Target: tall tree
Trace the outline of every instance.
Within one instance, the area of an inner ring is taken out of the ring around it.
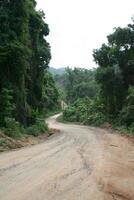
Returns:
[[[134,85],[134,28],[133,24],[129,24],[126,28],[116,28],[114,32],[107,37],[108,39],[108,45],[104,44],[103,44],[101,48],[94,51],[93,55],[96,62],[99,66],[98,70],[97,71],[97,80],[99,84],[100,82],[101,88],[101,92],[104,100],[107,106],[107,108],[110,114],[114,113],[117,114],[120,110],[122,108],[123,104],[128,92],[128,89],[130,85]]]
[[[43,110],[42,105],[48,102],[44,102],[44,96],[43,96],[45,88],[45,80],[48,76],[48,72],[46,70],[48,67],[49,62],[51,58],[50,47],[45,38],[49,34],[49,30],[48,26],[45,22],[45,14],[41,11],[36,10],[36,0],[15,0],[9,1],[0,1],[0,66],[0,98],[2,98],[3,90],[7,89],[12,91],[13,100],[12,101],[14,105],[15,110],[12,117],[14,117],[23,124],[27,125],[34,122],[33,114],[32,114],[34,110],[39,110],[40,112]],[[53,85],[49,82],[51,87],[53,88],[55,83],[53,81]],[[51,94],[58,98],[59,96],[54,93]],[[53,96],[49,96],[49,99],[53,98]],[[56,100],[55,104],[57,103],[57,99]]]

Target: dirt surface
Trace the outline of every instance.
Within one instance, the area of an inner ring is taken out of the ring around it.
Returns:
[[[48,119],[49,127],[57,129],[62,132],[52,136],[44,143],[14,151],[0,154],[0,200],[122,200],[126,199],[130,200],[134,200],[134,151],[133,144],[130,140],[119,135],[109,133],[105,130],[84,126],[76,125],[71,124],[71,125],[59,123],[54,119],[58,116],[55,116]]]

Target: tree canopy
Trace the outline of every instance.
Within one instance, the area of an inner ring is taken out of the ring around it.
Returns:
[[[0,114],[0,126],[4,126],[5,122],[5,117],[10,117],[14,118],[18,121],[25,126],[32,124],[36,121],[35,114],[34,116],[35,111],[47,113],[49,109],[53,109],[54,107],[58,105],[58,92],[53,79],[47,69],[51,58],[51,52],[50,46],[45,37],[49,34],[49,29],[48,25],[45,21],[45,15],[43,11],[37,11],[36,6],[36,0],[14,0],[12,1],[0,1],[0,68],[0,105],[1,109]]]
[[[127,25],[125,28],[115,28],[113,32],[107,36],[108,41],[107,44],[102,44],[101,48],[93,50],[93,55],[94,59],[98,66],[97,70],[96,70],[94,75],[99,89],[97,94],[91,101],[91,97],[92,96],[88,95],[91,91],[88,87],[87,91],[82,88],[82,80],[78,78],[78,73],[75,73],[76,77],[75,76],[74,81],[71,73],[69,71],[70,88],[71,92],[74,88],[74,92],[72,95],[73,101],[71,101],[72,105],[67,108],[64,113],[63,117],[68,120],[71,119],[74,121],[80,121],[87,124],[95,124],[99,125],[108,122],[115,125],[127,127],[125,128],[129,129],[134,130],[134,107],[133,103],[134,85],[134,20],[132,20],[132,23]],[[89,74],[86,72],[83,79],[88,80]],[[80,91],[80,95],[76,96],[75,95],[75,91]],[[74,83],[78,79],[78,84],[76,88]],[[83,100],[78,100],[81,94],[83,96]],[[79,83],[81,86],[81,90],[79,90]],[[69,99],[70,97],[69,93],[68,95]],[[87,96],[89,97],[87,100]],[[90,85],[87,86],[90,87]]]

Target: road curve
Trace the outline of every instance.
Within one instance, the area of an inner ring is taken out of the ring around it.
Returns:
[[[105,170],[105,166],[110,166],[109,162],[105,162],[104,158],[110,156],[110,149],[106,150],[107,145],[110,147],[116,148],[116,144],[106,143],[109,142],[105,137],[105,131],[91,127],[69,124],[71,125],[59,123],[54,119],[58,116],[55,116],[48,119],[48,123],[51,128],[60,129],[60,133],[56,134],[45,142],[38,145],[0,154],[0,200],[110,200],[115,199],[119,200],[124,199],[133,199],[133,193],[129,196],[128,188],[123,189],[124,193],[120,192],[120,183],[113,190],[107,187],[108,181],[112,175],[112,171]],[[130,190],[133,183],[130,179]],[[106,178],[103,180],[102,176]]]

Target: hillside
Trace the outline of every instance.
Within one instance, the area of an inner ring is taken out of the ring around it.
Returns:
[[[65,73],[65,68],[57,68],[59,69],[52,67],[50,67],[49,70],[53,75],[58,75],[56,74],[61,75]]]

